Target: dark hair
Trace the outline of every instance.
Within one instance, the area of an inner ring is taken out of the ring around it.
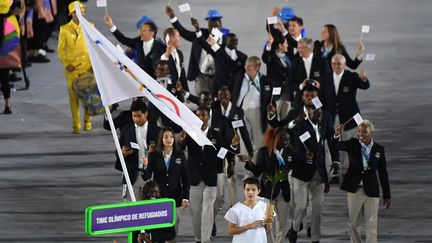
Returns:
[[[156,65],[156,66],[161,65],[169,65],[169,62],[166,60],[159,60]]]
[[[323,26],[327,29],[329,35],[329,39],[328,40],[331,44],[333,47],[335,51],[335,53],[342,53],[345,48],[341,40],[337,29],[335,25],[331,24],[327,24]]]
[[[297,22],[300,26],[303,26],[303,19],[299,17],[298,18],[297,16],[293,18],[288,20],[288,22],[295,21],[293,22]]]
[[[301,91],[302,94],[307,91],[308,92],[312,92],[314,91],[319,92],[319,90],[316,86],[312,84],[307,82],[304,86],[302,90]]]
[[[284,43],[286,40],[286,39],[280,32],[276,32],[272,34],[273,40],[273,42],[271,48],[274,52],[275,51],[279,48],[279,45]]]
[[[159,186],[157,182],[152,180],[153,181],[148,181],[143,187],[141,191],[141,195],[140,196],[142,200],[148,199],[148,192],[152,189],[154,188],[158,188],[159,191]]]
[[[141,111],[143,113],[147,112],[148,109],[146,104],[145,103],[142,99],[137,99],[133,101],[130,107],[130,109],[132,112],[137,111]]]
[[[244,179],[243,182],[244,183],[243,188],[245,188],[247,184],[252,185],[256,185],[258,189],[261,189],[261,187],[259,179],[255,177],[251,177]]]
[[[224,92],[226,91],[230,92],[231,95],[231,92],[228,86],[224,86],[222,87],[217,91],[220,92]]]
[[[175,29],[176,28],[170,27],[166,29],[165,30],[163,34],[163,35],[164,41],[165,39],[168,34],[170,38],[174,35],[177,30]]]
[[[164,145],[163,144],[163,136],[165,132],[171,132],[173,136],[174,141],[173,146],[173,153],[179,153],[180,151],[180,149],[178,145],[177,146],[177,141],[175,138],[175,134],[172,128],[170,127],[166,127],[162,128],[159,134],[156,149],[158,152],[162,152],[163,150]]]
[[[204,106],[199,106],[196,111],[201,110],[205,110],[209,115],[210,113],[210,107]]]
[[[211,96],[210,92],[206,90],[202,91],[199,93],[199,96],[203,95],[207,96]]]
[[[154,32],[153,38],[154,37],[156,37],[158,29],[157,25],[153,22],[147,22],[142,25],[148,25],[150,29],[150,31]]]

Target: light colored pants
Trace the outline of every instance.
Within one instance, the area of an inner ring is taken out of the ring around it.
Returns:
[[[176,210],[176,220],[175,227],[176,237],[173,239],[168,241],[168,243],[176,243],[177,241],[177,237],[179,234],[179,227],[180,217],[180,213],[183,209],[181,207],[177,207]]]
[[[291,109],[291,103],[288,99],[287,95],[284,92],[279,99],[279,102],[276,108],[277,113],[279,120],[281,120],[285,118],[288,114]]]
[[[211,233],[214,220],[214,203],[216,199],[217,187],[210,187],[206,185],[202,181],[196,186],[190,186],[190,208],[192,216],[193,229],[196,241],[200,241],[203,243],[210,242]]]
[[[224,205],[225,202],[224,197],[224,190],[226,177],[224,173],[218,173],[217,176],[217,190],[216,199],[214,205],[214,216],[215,218],[217,214]]]
[[[360,220],[363,213],[364,215],[365,223],[366,239],[366,243],[377,243],[377,226],[378,218],[379,198],[372,197],[368,197],[364,192],[363,188],[359,188],[359,189],[356,193],[352,193],[348,192],[347,197],[349,216],[349,220],[350,224],[349,230],[350,238],[352,243],[361,243],[360,224]]]
[[[248,109],[244,110],[244,119],[246,124],[245,125],[249,133],[251,141],[255,148],[260,147],[263,145],[263,139],[264,135],[261,128],[261,113],[260,108],[257,108],[253,109]],[[244,154],[248,150],[242,150]]]
[[[321,206],[323,201],[323,197],[324,183],[322,183],[319,173],[316,171],[311,181],[307,182],[300,180],[296,178],[293,178],[294,194],[294,206],[295,210],[294,212],[293,229],[298,232],[301,224],[306,214],[307,210],[308,198],[308,194],[311,194],[312,199],[311,202],[312,209],[311,218],[310,225],[311,223],[311,241],[319,241],[321,233],[320,229],[321,217]]]
[[[200,74],[196,77],[195,81],[194,90],[195,88],[195,93],[198,97],[200,93],[200,92],[205,91],[211,92],[209,93],[212,94],[212,86],[214,81],[214,77],[207,76],[202,74]]]
[[[80,112],[79,99],[76,95],[72,88],[73,82],[74,80],[78,78],[78,74],[76,74],[76,72],[69,73],[71,72],[65,71],[65,76],[66,78],[68,91],[70,108],[71,112],[73,129],[78,131],[81,130]],[[92,120],[92,116],[84,114],[84,121],[87,122],[91,122]]]
[[[285,239],[284,239],[286,232],[287,232],[290,225],[288,222],[290,208],[290,204],[289,202],[285,202],[282,195],[282,192],[280,192],[276,199],[272,201],[272,205],[273,203],[275,205],[275,209],[276,215],[273,225],[273,227],[274,231],[270,232],[271,236],[267,235],[267,239],[269,243],[271,242],[276,243],[283,243]]]
[[[340,151],[340,160],[341,166],[340,171],[341,176],[343,176],[346,172],[349,166],[349,162],[348,153],[344,151]],[[351,139],[349,138],[355,137],[357,132],[357,128],[355,128],[348,130],[344,130],[341,135],[340,138],[341,141],[345,141]],[[337,115],[336,115],[335,122],[335,130],[340,124],[339,116]]]

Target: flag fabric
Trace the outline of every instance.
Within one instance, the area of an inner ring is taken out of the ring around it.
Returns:
[[[4,20],[3,39],[1,44],[0,42],[0,68],[16,68],[21,67],[21,61],[20,36],[20,28],[17,19],[13,14]]]
[[[97,84],[100,92],[103,104],[108,105],[127,99],[135,97],[144,96],[162,112],[166,116],[178,125],[182,127],[189,136],[200,145],[212,145],[208,138],[201,132],[202,121],[188,108],[155,80],[127,57],[94,27],[81,15],[80,8],[77,6],[77,15],[84,34]]]

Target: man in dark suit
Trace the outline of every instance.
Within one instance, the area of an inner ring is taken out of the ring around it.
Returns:
[[[211,91],[211,86],[213,82],[214,77],[214,73],[208,72],[203,67],[205,53],[203,53],[202,47],[199,45],[195,31],[190,31],[183,27],[175,15],[173,9],[169,6],[166,7],[166,12],[169,17],[173,27],[177,29],[182,37],[186,40],[192,43],[191,51],[189,60],[187,76],[187,80],[195,81],[195,91],[198,95],[202,90]],[[202,28],[200,29],[202,33],[202,37],[206,40],[211,32],[213,28],[222,29],[222,25],[221,21],[222,17],[217,10],[211,9],[208,13],[207,17],[204,19],[208,21],[208,29]]]
[[[295,93],[294,103],[294,107],[299,107],[303,105],[301,99],[301,95],[299,91],[299,87],[302,82],[307,79],[315,80],[319,82],[322,76],[331,71],[327,67],[324,60],[319,56],[313,54],[313,43],[312,39],[308,38],[302,38],[298,43],[298,47],[299,57],[294,58],[293,62],[293,66],[291,70],[291,82],[293,85],[293,89]]]
[[[237,134],[237,130],[239,130],[242,140],[246,148],[248,155],[252,159],[254,150],[244,118],[244,111],[231,102],[231,93],[228,87],[224,86],[219,90],[218,95],[218,100],[212,104],[212,125],[220,127],[226,126],[226,132],[229,137],[233,137]],[[229,154],[226,159],[227,163],[227,167],[226,172],[228,180],[227,181],[229,189],[229,202],[231,206],[238,202],[237,198],[236,181],[236,176],[232,176],[235,174],[234,166],[235,168],[235,157],[233,154]],[[244,124],[241,127],[234,129],[232,123],[235,121],[240,121]]]
[[[360,225],[360,218],[363,214],[365,220],[366,242],[377,242],[377,223],[379,203],[379,185],[381,185],[383,193],[383,204],[386,209],[390,208],[391,202],[390,189],[384,147],[375,142],[372,137],[374,128],[373,124],[369,120],[364,120],[358,127],[358,138],[351,138],[346,141],[341,141],[337,143],[337,149],[348,152],[349,160],[349,166],[341,185],[341,189],[347,192],[347,200],[349,213],[350,233],[351,242],[361,242]],[[335,134],[339,136],[343,130],[343,126],[339,126]],[[379,183],[377,178],[377,171],[379,176]]]
[[[155,125],[148,122],[147,119],[147,106],[140,98],[132,102],[130,110],[131,110],[133,123],[124,126],[121,131],[119,141],[122,151],[121,151],[124,158],[131,183],[134,185],[137,180],[140,171],[143,166],[143,161],[147,154],[147,149],[155,146],[159,134],[160,128]],[[122,196],[124,199],[127,197],[126,184],[124,176],[123,177],[123,189]],[[117,155],[115,167],[118,170],[123,171],[120,161]]]
[[[293,122],[300,114],[304,114],[305,117],[307,117],[307,107],[313,106],[312,100],[316,97],[318,97],[319,91],[319,82],[312,80],[305,80],[302,84],[301,94],[302,96],[302,100],[303,106],[292,109],[288,112],[287,116],[283,118],[279,118],[275,106],[272,102],[268,104],[268,110],[267,114],[268,124],[272,127],[285,127],[289,129],[293,128]]]
[[[235,77],[239,72],[244,71],[244,66],[247,58],[246,54],[238,50],[237,51],[238,42],[238,38],[234,33],[230,33],[225,36],[225,44],[221,46],[218,44],[218,40],[211,34],[207,39],[203,39],[203,35],[198,22],[196,19],[192,18],[192,24],[195,28],[197,37],[198,37],[198,42],[203,49],[207,53],[211,55],[214,62],[215,68],[215,75],[211,90],[212,95],[215,97],[220,88],[224,86],[228,86],[232,92],[233,89]]]
[[[156,37],[157,31],[157,27],[153,20],[146,16],[142,16],[140,20],[137,23],[137,27],[140,36],[133,38],[129,38],[123,35],[117,28],[114,24],[110,16],[104,16],[104,21],[107,26],[118,41],[123,44],[133,49],[136,49],[137,57],[137,64],[149,75],[155,79],[155,68],[161,56],[165,49],[165,45],[158,39]]]
[[[345,124],[345,129],[341,136],[344,141],[354,136],[356,124],[352,118],[355,114],[360,112],[356,98],[357,90],[360,89],[368,89],[370,86],[370,81],[366,78],[366,74],[363,70],[358,74],[345,69],[346,65],[346,60],[344,56],[340,54],[333,55],[331,66],[332,65],[333,72],[323,76],[321,83],[321,88],[320,98],[323,104],[323,109],[325,110],[331,115],[336,128],[341,124]],[[343,174],[348,164],[346,152],[341,154],[342,172]],[[335,174],[332,179],[332,183],[339,183],[339,175]],[[344,123],[351,119],[347,124]]]
[[[231,150],[231,146],[238,147],[238,139],[232,139],[228,133],[226,128],[217,126],[212,122],[209,127],[210,115],[210,108],[201,105],[195,113],[203,122],[200,132],[204,133],[214,146],[200,146],[183,131],[180,133],[179,142],[180,146],[184,148],[187,146],[188,150],[188,162],[190,178],[190,206],[192,214],[193,231],[197,242],[210,242],[210,238],[214,221],[214,210],[213,206],[215,202],[217,193],[217,183],[218,181],[217,174],[223,162],[217,155],[221,147]]]
[[[188,83],[186,77],[186,73],[184,67],[184,57],[182,51],[179,49],[180,45],[180,34],[176,29],[171,27],[172,28],[167,28],[164,32],[163,36],[166,42],[167,48],[166,46],[165,52],[161,55],[160,59],[168,61],[170,72],[171,79],[173,83],[180,82],[185,90],[189,92]]]
[[[288,42],[288,50],[287,54],[291,59],[300,56],[297,48],[299,40],[303,38],[303,19],[295,15],[293,9],[286,7],[281,9],[277,7],[273,9],[273,16],[277,15],[282,22],[278,22],[276,25],[276,29],[273,25],[270,25],[270,32],[273,36],[277,30],[279,32],[284,36]]]
[[[296,242],[297,238],[297,233],[300,229],[300,225],[303,221],[306,212],[308,197],[309,193],[312,197],[311,204],[312,208],[311,221],[311,239],[313,243],[319,242],[321,234],[320,228],[321,220],[321,209],[323,198],[323,192],[327,193],[329,189],[328,179],[325,160],[325,152],[324,143],[326,140],[330,149],[331,155],[333,161],[339,161],[339,156],[334,138],[334,129],[331,117],[320,109],[316,109],[312,106],[307,108],[308,115],[306,121],[303,114],[296,120],[293,129],[292,127],[294,137],[295,157],[292,175],[293,179],[294,201],[294,214],[293,225],[288,233],[288,237],[291,243]]]

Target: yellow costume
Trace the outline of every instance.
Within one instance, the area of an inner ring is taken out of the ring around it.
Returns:
[[[65,68],[65,75],[66,77],[68,90],[70,107],[72,115],[73,127],[73,133],[79,133],[81,129],[79,100],[72,88],[73,82],[76,79],[81,75],[87,72],[91,69],[91,64],[83,33],[81,27],[72,19],[70,22],[60,27],[60,30],[58,44],[58,56]],[[92,117],[88,115],[84,115],[84,130],[88,131],[92,129],[91,123]],[[72,2],[69,6],[69,11],[71,15],[75,10]],[[71,73],[66,69],[70,64],[74,69]],[[82,10],[82,5],[80,5]]]

